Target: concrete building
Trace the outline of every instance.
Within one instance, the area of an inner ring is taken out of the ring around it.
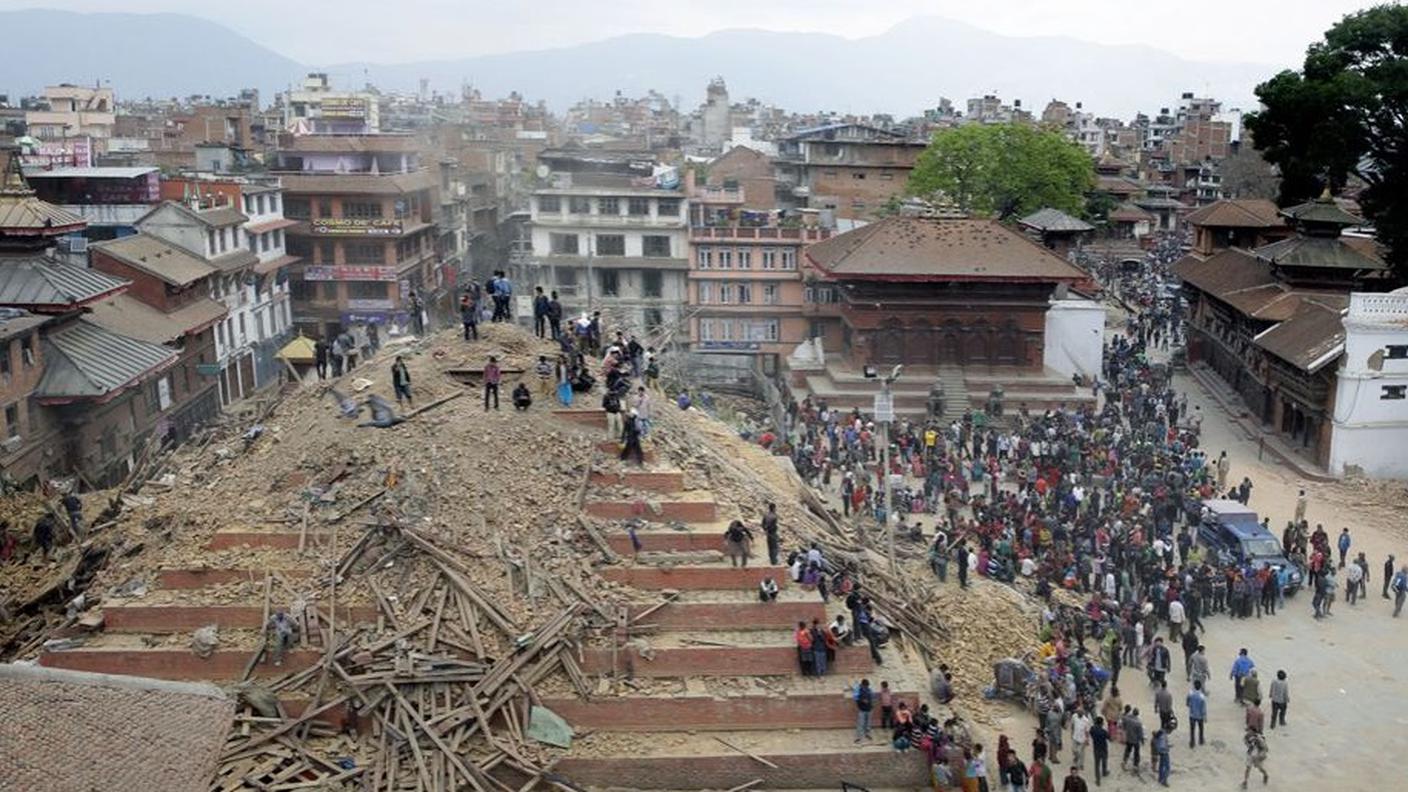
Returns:
[[[777,375],[781,360],[797,345],[809,339],[809,321],[803,312],[809,287],[805,287],[799,262],[802,245],[830,238],[829,229],[781,223],[776,211],[751,209],[744,187],[694,186],[692,170],[686,174],[690,224],[689,293],[691,351],[732,359],[728,363],[768,376]]]
[[[869,219],[893,197],[902,195],[909,173],[926,145],[924,141],[910,139],[905,133],[857,123],[842,123],[804,130],[781,140],[777,160],[778,188],[785,205],[831,211],[839,219]]]
[[[536,283],[522,283],[520,293],[527,294],[536,284],[557,292],[569,313],[601,309],[615,323],[651,331],[667,327],[681,328],[687,296],[688,217],[685,193],[668,171],[655,176],[652,161],[636,153],[587,150],[560,150],[539,155],[550,166],[549,185],[532,195],[530,223]],[[680,330],[677,340],[683,340],[688,331]]]
[[[706,92],[706,101],[700,109],[701,127],[700,141],[706,149],[719,150],[732,133],[731,110],[727,88],[722,77],[715,77],[708,85]]]
[[[112,137],[115,121],[115,102],[113,89],[106,87],[88,87],[69,84],[45,87],[43,97],[45,108],[27,111],[25,118],[29,136],[48,143],[60,143],[74,139],[89,138],[95,153],[105,153],[108,139]]]
[[[65,167],[27,171],[28,182],[41,199],[82,217],[88,222],[83,237],[92,242],[111,239],[135,233],[136,222],[160,201],[160,172],[153,166],[130,167],[93,167],[85,168]]]
[[[1333,400],[1329,457],[1329,470],[1336,475],[1356,470],[1370,476],[1401,479],[1408,476],[1408,397],[1408,289],[1399,289],[1386,294],[1352,293],[1344,316],[1331,318],[1341,324],[1342,347]],[[1329,333],[1329,346],[1321,355],[1333,355],[1335,333]]]
[[[370,91],[339,91],[332,88],[326,73],[309,73],[300,88],[286,92],[282,97],[284,130],[305,134],[372,134],[380,131],[379,97]]]
[[[291,270],[293,321],[306,336],[330,338],[344,329],[399,335],[412,325],[411,308],[413,291],[431,309],[448,310],[447,294],[454,288],[455,269],[443,267],[437,253],[438,232],[435,219],[439,174],[421,162],[421,141],[408,135],[287,135],[271,167],[284,186],[284,216],[299,222],[287,229],[287,251],[301,260]]]

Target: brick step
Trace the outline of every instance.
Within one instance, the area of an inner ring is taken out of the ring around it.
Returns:
[[[162,589],[173,590],[197,589],[233,583],[253,581],[262,583],[265,577],[265,571],[255,571],[243,569],[187,569],[167,568],[157,572],[157,583]],[[293,578],[308,577],[315,573],[307,569],[284,569],[276,571],[284,577]]]
[[[601,409],[555,409],[551,412],[556,416],[575,423],[604,429],[607,424],[605,411]]]
[[[301,533],[297,531],[219,531],[212,535],[205,548],[213,551],[243,547],[288,550],[297,550]],[[331,538],[331,534],[326,534],[309,532],[305,538],[305,547],[309,547]]]
[[[583,507],[588,516],[611,520],[637,519],[654,522],[712,523],[717,519],[717,503],[712,500],[655,501],[658,511],[643,500],[609,500],[605,501],[588,501]]]
[[[584,701],[576,699],[549,699],[543,703],[566,720],[577,730],[587,729],[638,732],[719,731],[797,729],[840,729],[855,726],[855,708],[844,692],[845,677],[836,676],[836,692],[828,694],[805,694],[782,697],[764,696],[744,696],[733,698],[682,695],[670,697],[619,697]],[[902,691],[896,694],[910,702],[919,698],[913,691]],[[878,726],[879,708],[872,715],[872,726]]]
[[[582,758],[565,757],[556,766],[556,771],[585,787],[666,790],[699,789],[731,789],[762,778],[762,789],[837,789],[844,782],[870,789],[923,789],[929,787],[927,765],[917,752],[901,755],[889,750],[857,750],[841,752],[793,753],[758,753],[776,767],[769,767],[738,753],[648,757],[633,756]],[[877,728],[876,741],[883,740]]]
[[[791,646],[747,646],[725,647],[697,646],[653,649],[653,659],[646,659],[630,648],[618,653],[616,658],[617,668],[641,677],[730,676],[785,676],[800,673],[796,649]],[[837,673],[857,675],[870,672],[874,666],[866,647],[839,647],[832,669]],[[607,648],[584,651],[582,670],[589,674],[608,674],[613,668],[612,651]]]
[[[612,567],[601,570],[603,578],[609,581],[649,590],[669,589],[684,590],[723,590],[756,589],[764,578],[772,577],[780,588],[788,586],[787,568],[763,566],[743,568],[699,566],[685,566],[670,568],[643,566]]]
[[[715,532],[685,531],[637,531],[636,535],[642,546],[640,552],[665,552],[724,551],[725,545],[723,530]],[[607,541],[614,551],[623,555],[632,555],[635,551],[629,535],[625,533],[607,534]]]
[[[613,440],[606,440],[598,443],[596,449],[601,452],[610,455],[614,458],[618,458],[622,449],[621,444]],[[654,450],[650,448],[643,448],[643,459],[646,464],[653,464],[657,458]]]
[[[828,620],[825,604],[818,602],[741,602],[737,603],[678,603],[666,605],[644,617],[640,623],[658,625],[661,630],[687,630],[698,631],[719,630],[736,631],[759,630],[793,630],[799,621],[809,622],[813,619]],[[644,611],[650,606],[640,606],[631,608],[633,615]]]
[[[125,605],[104,608],[104,631],[112,633],[166,634],[188,632],[209,624],[215,624],[221,629],[247,629],[256,630],[262,628],[263,606],[153,606]],[[340,625],[343,621],[375,623],[377,608],[361,606],[345,607],[339,604],[335,613]]]
[[[590,485],[601,487],[620,486],[638,490],[666,493],[675,493],[684,491],[684,475],[682,471],[625,471],[618,473],[595,471],[590,475]]]
[[[40,656],[40,665],[89,672],[146,677],[176,681],[238,680],[254,650],[218,650],[204,660],[187,649],[176,649],[79,649],[45,653]],[[262,661],[253,670],[253,676],[270,677],[315,666],[323,657],[323,653],[316,651],[289,651],[281,667]]]

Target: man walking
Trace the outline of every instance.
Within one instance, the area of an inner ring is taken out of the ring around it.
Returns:
[[[1206,693],[1210,676],[1210,671],[1204,645],[1199,644],[1191,660],[1190,666],[1189,681],[1195,684],[1201,683],[1202,689]]]
[[[1237,657],[1234,661],[1229,677],[1234,683],[1234,699],[1239,704],[1243,703],[1242,689],[1245,678],[1249,676],[1256,665],[1248,655],[1247,648],[1241,648]]]
[[[968,585],[969,557],[970,553],[966,545],[966,541],[960,541],[955,554],[955,558],[957,562],[957,572],[959,581],[961,588],[967,589]]]
[[[411,387],[411,379],[406,365],[403,356],[397,355],[391,369],[391,377],[395,396],[399,407],[404,398],[407,405],[413,406]]]
[[[1287,680],[1287,673],[1283,670],[1277,670],[1276,679],[1270,683],[1269,694],[1271,706],[1270,728],[1274,730],[1278,723],[1282,726],[1286,725],[1285,716],[1289,700],[1289,686]]]
[[[1072,766],[1063,784],[1062,792],[1088,792],[1088,786],[1085,781],[1080,775],[1080,767]]]
[[[1395,601],[1393,617],[1397,618],[1399,616],[1405,600],[1408,595],[1408,565],[1403,565],[1394,576],[1392,586]]]
[[[1395,557],[1392,554],[1388,555],[1383,567],[1383,577],[1382,596],[1385,600],[1390,598],[1389,591],[1394,574],[1394,565]]]
[[[328,369],[330,348],[327,342],[322,338],[318,338],[314,344],[316,370],[319,380],[326,380],[328,376]]]
[[[609,439],[617,442],[621,440],[623,431],[622,416],[622,407],[620,398],[614,390],[606,389],[602,399],[602,407],[606,417],[606,434]]]
[[[1157,775],[1158,783],[1163,786],[1168,787],[1168,777],[1171,769],[1170,752],[1170,745],[1167,731],[1162,726],[1151,735],[1151,764]]]
[[[1343,569],[1346,565],[1346,556],[1352,544],[1352,540],[1348,528],[1344,527],[1337,540],[1337,547],[1339,559],[1338,567]]]
[[[1091,719],[1082,706],[1078,706],[1071,720],[1072,770],[1084,769],[1085,750],[1088,745],[1093,724]]]
[[[1110,734],[1103,717],[1096,717],[1090,733],[1096,785],[1100,786],[1102,778],[1109,775],[1108,760]]]
[[[871,732],[870,723],[870,715],[873,705],[873,693],[868,679],[862,679],[860,683],[855,689],[853,697],[856,708],[856,732],[855,743],[870,739]]]
[[[1187,695],[1186,702],[1188,710],[1189,728],[1189,748],[1193,749],[1195,745],[1195,733],[1197,744],[1203,744],[1206,715],[1206,697],[1203,692],[1201,682],[1194,682],[1193,687]]]
[[[1127,711],[1121,719],[1120,727],[1125,739],[1125,749],[1122,761],[1122,769],[1129,767],[1132,757],[1134,773],[1138,774],[1139,770],[1142,744],[1144,737],[1144,727],[1139,718],[1139,710],[1135,708]]]
[[[1249,728],[1244,735],[1244,741],[1247,750],[1246,757],[1246,764],[1241,788],[1246,789],[1250,772],[1254,767],[1262,773],[1264,785],[1269,783],[1269,776],[1263,765],[1269,752],[1265,737],[1259,732]]]

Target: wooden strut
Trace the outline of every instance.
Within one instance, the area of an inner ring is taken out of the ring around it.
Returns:
[[[712,738],[721,744],[766,766],[773,769],[778,769],[778,765],[758,755],[744,749],[716,736]]]

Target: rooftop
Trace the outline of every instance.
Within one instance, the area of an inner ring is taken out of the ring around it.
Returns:
[[[24,257],[6,257],[0,264],[0,305],[45,309],[68,309],[125,289],[129,282],[99,271],[58,261],[46,254],[35,254]]]
[[[34,395],[43,400],[60,403],[81,399],[102,399],[136,383],[149,374],[167,367],[176,361],[178,353],[168,347],[115,333],[87,319],[80,319],[44,336],[46,368]]]
[[[129,179],[135,178],[159,171],[156,166],[136,166],[132,167],[106,166],[104,167],[63,167],[45,170],[38,169],[26,171],[26,178],[31,179],[76,178],[96,178]]]
[[[1061,233],[1075,233],[1093,231],[1094,226],[1059,210],[1047,206],[1019,220],[1019,224],[1039,231]]]
[[[206,792],[214,781],[218,759],[233,721],[235,703],[213,685],[177,683],[19,665],[0,665],[0,700],[4,700],[6,728],[0,730],[0,788],[20,790],[160,790],[164,792]]]
[[[1282,227],[1286,225],[1273,201],[1262,199],[1229,199],[1216,202],[1190,213],[1185,219],[1187,223],[1197,226],[1252,228],[1269,228]]]
[[[1255,340],[1257,346],[1304,371],[1314,373],[1337,358],[1344,348],[1345,331],[1342,319],[1342,305],[1337,303],[1328,305],[1313,299],[1303,299],[1293,313],[1285,320],[1258,335]]]
[[[93,244],[90,249],[101,251],[119,261],[175,286],[184,287],[215,272],[215,268],[200,258],[181,247],[169,243],[151,234],[139,233],[135,235]]]
[[[161,344],[174,341],[189,333],[199,332],[227,315],[227,309],[223,304],[209,298],[202,297],[170,313],[165,313],[129,295],[118,295],[89,306],[91,321],[115,333],[151,343]]]
[[[1082,281],[1088,274],[1017,232],[993,220],[966,218],[957,219],[892,216],[807,247],[804,255],[830,277],[841,279],[918,280],[1002,280],[1016,282]]]
[[[1321,268],[1353,270],[1383,270],[1389,267],[1388,263],[1380,256],[1369,239],[1369,245],[1355,244],[1342,237],[1309,236],[1299,233],[1298,235],[1256,248],[1253,252],[1257,257],[1277,266],[1288,267]]]

